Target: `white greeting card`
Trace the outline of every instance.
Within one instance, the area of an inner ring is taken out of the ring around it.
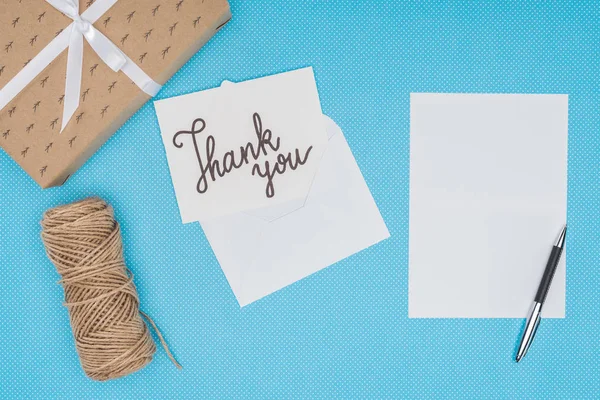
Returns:
[[[479,94],[419,94],[410,94],[410,184],[409,227],[409,317],[437,317],[526,318],[554,242],[566,222],[567,184],[568,95]],[[565,317],[565,250],[553,280],[543,312],[544,317]]]
[[[183,223],[201,221],[246,210],[263,208],[305,199],[327,144],[327,136],[323,125],[321,108],[312,68],[298,70],[239,83],[226,88],[218,88],[154,102]]]

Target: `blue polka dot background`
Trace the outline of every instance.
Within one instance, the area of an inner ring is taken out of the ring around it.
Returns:
[[[233,20],[165,85],[158,99],[219,86],[224,79],[239,81],[313,65],[324,113],[332,117],[342,129],[393,237],[241,310],[198,224],[182,225],[152,104],[145,105],[64,187],[42,191],[5,153],[0,153],[0,339],[0,398],[417,398],[596,398],[600,392],[600,317],[600,273],[599,189],[600,7],[596,1],[538,3],[417,1],[395,2],[295,2],[231,0]],[[563,93],[569,95],[569,163],[566,319],[545,320],[527,357],[518,366],[513,360],[524,320],[512,319],[408,319],[407,302],[409,135],[409,94],[413,92],[520,93]],[[46,209],[94,194],[112,203],[122,228],[126,260],[133,273],[144,310],[152,314],[184,369],[177,370],[159,349],[153,362],[140,373],[102,384],[87,380],[80,368],[56,272],[45,255],[40,236],[40,218]]]

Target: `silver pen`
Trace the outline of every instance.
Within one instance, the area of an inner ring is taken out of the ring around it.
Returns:
[[[537,291],[530,314],[527,320],[526,324],[516,357],[516,362],[519,362],[526,354],[534,338],[540,322],[542,309],[563,250],[565,241],[567,226],[565,225],[553,247],[542,278]]]

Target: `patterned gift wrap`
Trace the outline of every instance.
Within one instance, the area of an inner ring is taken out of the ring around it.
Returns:
[[[68,50],[64,51],[22,91],[0,111],[0,146],[43,188],[61,185],[128,119],[150,98],[122,72],[115,72],[104,63],[88,43],[84,41],[83,70],[79,106],[62,133],[61,128],[65,95],[65,80]],[[228,22],[231,16],[227,0],[119,0],[92,25],[111,41],[157,83],[163,84],[223,26]],[[4,87],[28,63],[73,21],[44,0],[7,0],[0,3],[0,88]],[[81,14],[98,0],[80,0]]]

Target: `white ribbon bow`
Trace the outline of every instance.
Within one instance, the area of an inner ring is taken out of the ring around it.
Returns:
[[[154,81],[112,42],[92,25],[109,9],[115,4],[117,0],[97,0],[80,16],[79,11],[79,0],[45,0],[51,5],[75,21],[65,29],[19,72],[0,92],[0,110],[16,97],[27,85],[63,51],[68,47],[68,53],[64,104],[61,133],[78,108],[80,100],[83,60],[83,37],[87,40],[91,47],[106,64],[115,72],[122,71],[142,90],[150,96],[155,96],[162,87]]]

